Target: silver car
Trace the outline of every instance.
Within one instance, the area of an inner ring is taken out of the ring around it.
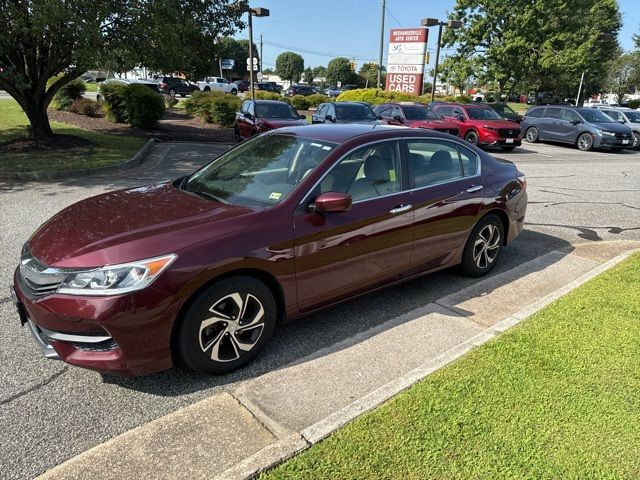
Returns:
[[[640,111],[629,108],[619,107],[614,108],[612,107],[600,107],[600,110],[615,120],[631,128],[633,132],[633,140],[632,144],[634,149],[639,150],[640,148]]]
[[[619,151],[625,148],[633,148],[633,134],[630,128],[618,122],[599,109],[579,107],[561,106],[540,106],[531,108],[527,111],[520,125],[527,141],[533,143],[538,141],[566,143],[576,145],[579,150],[586,151],[596,148],[606,148],[612,151]]]

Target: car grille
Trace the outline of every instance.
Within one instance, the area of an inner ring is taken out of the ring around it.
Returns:
[[[59,286],[64,281],[70,270],[51,268],[41,262],[34,257],[29,250],[25,246],[20,262],[18,278],[21,286],[25,293],[32,297],[41,297],[55,292]]]
[[[614,134],[616,138],[625,139],[630,139],[632,138],[632,134],[630,133],[619,132]]]
[[[521,132],[520,129],[515,128],[513,129],[498,129],[498,134],[500,137],[507,138],[515,138],[519,136]]]

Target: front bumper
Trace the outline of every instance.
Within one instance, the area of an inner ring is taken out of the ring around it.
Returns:
[[[502,138],[496,137],[498,138],[488,138],[479,140],[479,145],[486,146],[520,146],[522,143],[522,137],[514,138]]]
[[[51,359],[59,359],[72,365],[112,374],[126,376],[142,375],[172,367],[171,344],[171,331],[180,307],[173,298],[160,290],[150,288],[129,294],[109,297],[72,296],[54,293],[37,298],[29,295],[22,287],[17,269],[13,279],[16,299],[22,310],[21,320],[28,325],[36,342],[42,350],[44,356]]]
[[[633,138],[632,134],[629,138],[624,138],[614,137],[606,135],[595,135],[594,147],[599,148],[624,148],[633,149]]]

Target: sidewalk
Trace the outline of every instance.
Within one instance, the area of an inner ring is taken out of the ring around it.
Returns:
[[[560,296],[624,258],[624,253],[638,247],[638,242],[597,242],[578,246],[572,251],[554,251],[503,273],[480,281],[469,287],[307,357],[283,368],[244,382],[225,393],[214,396],[125,433],[70,460],[42,475],[40,479],[121,478],[246,478],[318,441],[363,412],[373,408],[417,381],[515,324]]]

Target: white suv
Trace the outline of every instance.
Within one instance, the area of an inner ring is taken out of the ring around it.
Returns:
[[[237,87],[238,86],[221,77],[205,77],[203,81],[198,81],[197,84],[198,88],[202,91],[219,91],[236,95],[238,92]]]

